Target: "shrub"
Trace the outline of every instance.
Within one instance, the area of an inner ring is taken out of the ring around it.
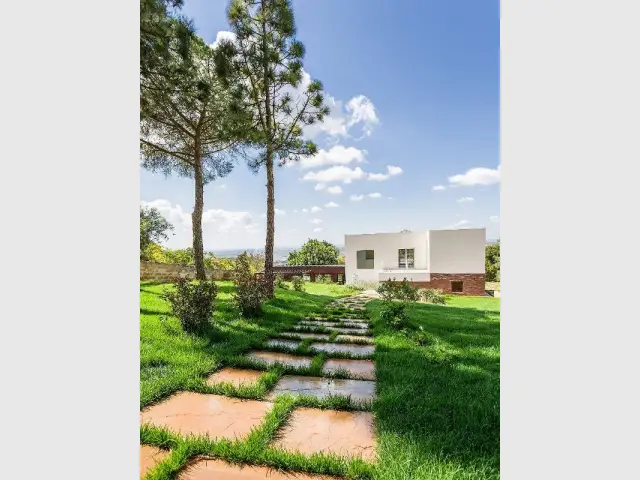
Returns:
[[[405,277],[401,282],[397,282],[395,278],[382,282],[378,287],[377,291],[383,300],[389,301],[393,300],[406,301],[418,301],[420,297],[418,288],[410,284],[408,280]]]
[[[394,329],[399,330],[407,327],[409,322],[408,315],[406,311],[407,306],[405,302],[398,302],[386,301],[381,311],[380,316],[381,321],[388,326]]]
[[[246,252],[237,257],[233,272],[233,279],[235,287],[234,301],[244,317],[254,317],[262,314],[262,306],[267,297],[267,293],[264,281],[257,279],[252,271],[250,258]]]
[[[327,275],[329,274],[325,275],[317,275],[316,278],[316,283],[328,284],[332,284],[333,282],[331,275]]]
[[[446,303],[443,295],[443,291],[438,289],[423,289],[419,292],[421,298],[427,303],[443,305]]]
[[[285,290],[289,289],[289,285],[285,282],[283,274],[279,273],[275,275],[275,281],[274,279],[275,287],[278,288],[285,289]]]
[[[212,281],[206,281],[192,282],[184,278],[181,278],[174,281],[174,291],[167,289],[161,294],[162,298],[169,302],[173,315],[177,317],[185,331],[191,333],[200,333],[204,331],[209,324],[210,319],[215,307],[215,301],[218,291],[217,285]]]
[[[293,276],[292,279],[292,284],[293,288],[295,291],[304,292],[305,290],[305,284],[306,282],[303,277],[299,276]]]

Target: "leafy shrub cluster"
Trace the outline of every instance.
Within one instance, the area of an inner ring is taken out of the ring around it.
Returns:
[[[293,276],[292,279],[292,285],[294,290],[300,292],[304,292],[305,290],[305,286],[306,282],[303,277],[299,276]]]
[[[254,317],[259,316],[262,312],[262,306],[267,297],[267,293],[266,286],[263,280],[256,278],[252,270],[249,256],[246,252],[239,255],[236,259],[233,272],[233,280],[235,287],[234,302],[240,310],[242,315],[246,317]]]
[[[315,283],[329,284],[333,284],[333,281],[331,275],[327,275],[317,275],[315,281],[317,282]]]
[[[419,293],[424,302],[434,304],[443,305],[446,303],[443,295],[443,291],[438,289],[420,289]]]
[[[212,281],[203,281],[193,282],[181,277],[175,281],[173,290],[167,289],[161,294],[162,298],[169,302],[173,315],[178,318],[184,330],[189,333],[201,333],[208,327],[211,316],[215,308],[215,301],[218,291],[217,285]]]
[[[420,298],[419,289],[409,283],[406,277],[399,283],[395,278],[382,282],[376,290],[383,300],[388,301],[396,300],[401,301],[418,301]]]
[[[406,302],[402,302],[386,301],[380,313],[380,318],[383,323],[393,329],[398,330],[408,327],[409,323],[408,315],[406,310],[407,306]]]
[[[287,290],[289,289],[289,285],[285,282],[283,274],[279,273],[278,272],[275,276],[274,283],[276,288]]]

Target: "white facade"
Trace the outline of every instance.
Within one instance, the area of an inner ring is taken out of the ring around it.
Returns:
[[[485,229],[458,229],[456,230],[434,230],[419,232],[386,233],[355,235],[345,235],[345,279],[348,284],[358,281],[377,282],[395,278],[401,280],[406,277],[409,281],[429,282],[431,273],[450,274],[485,274],[485,257],[486,235]],[[360,254],[360,265],[357,259]],[[407,253],[405,249],[414,251]],[[374,258],[366,260],[366,256]]]

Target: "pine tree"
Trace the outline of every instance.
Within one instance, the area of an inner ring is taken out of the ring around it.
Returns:
[[[311,79],[304,73],[302,61],[305,51],[303,44],[295,38],[296,31],[292,6],[290,0],[233,0],[228,7],[229,22],[236,37],[235,41],[222,42],[218,62],[221,73],[235,72],[243,79],[236,84],[236,97],[241,99],[244,108],[252,112],[253,117],[250,141],[257,153],[250,158],[249,166],[256,172],[265,167],[267,180],[267,220],[264,270],[268,296],[274,297],[274,275],[273,268],[275,225],[275,189],[274,166],[279,166],[316,153],[317,148],[314,143],[303,139],[303,127],[321,121],[330,111],[324,104],[321,82]]]
[[[195,202],[192,219],[194,262],[196,269],[196,279],[206,280],[202,234],[202,224],[204,185],[231,172],[233,165],[232,158],[239,146],[243,117],[240,111],[233,107],[232,98],[217,76],[214,58],[215,52],[199,38],[193,38],[190,47],[190,61],[179,77],[169,77],[151,72],[146,80],[148,84],[145,103],[142,107],[140,144],[143,167],[155,172],[159,171],[167,175],[174,173],[184,177],[193,178],[195,186]],[[181,61],[174,53],[175,62]]]

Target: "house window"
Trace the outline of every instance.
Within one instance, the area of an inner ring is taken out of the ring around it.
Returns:
[[[374,269],[374,250],[362,250],[357,252],[357,269]]]
[[[398,249],[398,268],[402,269],[403,268],[414,268],[414,249]]]
[[[451,281],[451,289],[452,293],[463,293],[463,281]]]

